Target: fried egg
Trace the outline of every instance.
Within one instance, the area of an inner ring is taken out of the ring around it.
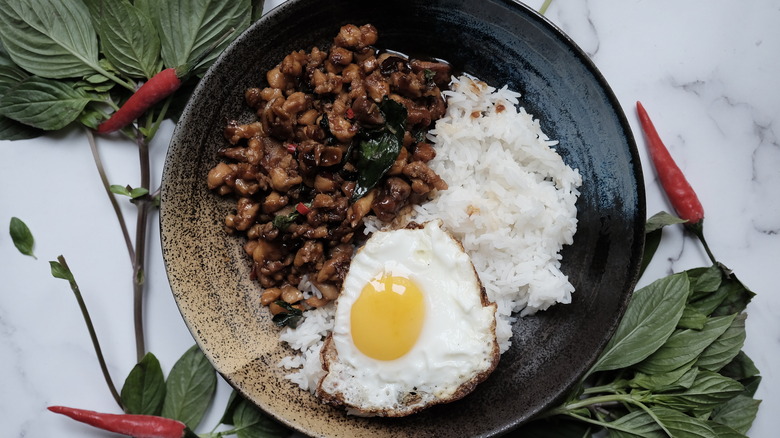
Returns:
[[[495,304],[489,302],[469,257],[458,241],[441,228],[441,221],[431,221],[421,227],[375,232],[354,257],[337,300],[333,331],[326,341],[321,354],[325,375],[320,381],[315,394],[328,404],[346,406],[351,414],[369,416],[402,416],[417,412],[431,405],[457,400],[470,392],[493,371],[500,357],[495,331]]]

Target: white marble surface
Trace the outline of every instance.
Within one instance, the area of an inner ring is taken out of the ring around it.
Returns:
[[[780,254],[780,52],[780,4],[775,0],[624,0],[554,0],[546,16],[566,32],[594,59],[624,107],[636,135],[645,173],[648,215],[670,208],[657,185],[634,112],[634,101],[643,101],[675,157],[698,192],[706,211],[706,235],[715,254],[758,294],[748,309],[746,350],[763,373],[763,382],[756,397],[764,399],[750,437],[775,437],[780,426],[780,294],[777,289]],[[76,276],[93,317],[114,380],[120,385],[135,361],[129,260],[113,212],[101,187],[85,135],[79,130],[70,130],[30,141],[0,142],[0,338],[0,422],[3,436],[46,437],[109,436],[46,412],[46,405],[61,404],[101,410],[115,410],[115,405],[103,381],[80,313],[66,282],[50,277],[48,261],[63,253]],[[155,216],[150,227],[146,303],[147,348],[158,356],[165,371],[193,343],[171,296],[162,264]],[[701,248],[677,230],[670,230],[642,282],[707,262]],[[99,141],[112,184],[138,184],[136,151],[131,143]],[[37,260],[20,255],[12,245],[6,226],[13,215],[24,219],[35,235]],[[153,184],[158,185],[171,126],[166,125],[152,146]],[[229,393],[228,386],[220,382],[216,403],[204,423],[208,428],[217,422]],[[542,0],[527,2],[538,9]],[[125,204],[128,217],[134,209]]]

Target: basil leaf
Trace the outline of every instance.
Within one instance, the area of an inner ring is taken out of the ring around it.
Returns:
[[[222,1],[218,0],[160,0],[149,4],[153,21],[157,27],[161,40],[161,53],[165,67],[177,67],[192,63],[205,56],[198,64],[190,66],[193,73],[202,72],[219,54],[240,31],[248,27],[251,15],[251,4],[249,0]],[[206,51],[221,38],[225,36],[233,28],[235,32],[207,55]]]
[[[112,193],[124,196],[130,197],[131,199],[135,199],[148,194],[149,190],[145,188],[140,187],[138,188],[134,188],[128,185],[127,186],[117,185],[110,185],[109,189]]]
[[[160,58],[161,42],[150,16],[126,0],[105,1],[101,0],[86,0],[92,16],[92,20],[100,38],[102,52],[115,68],[129,77],[140,78],[150,78],[161,70],[162,63]]]
[[[680,273],[656,281],[634,293],[617,330],[592,368],[591,372],[624,368],[635,364],[645,359],[658,349],[672,334],[683,312],[689,291],[689,283],[687,275]]]
[[[690,388],[693,384],[698,373],[698,368],[693,367],[695,361],[693,360],[678,368],[664,373],[651,374],[637,373],[631,381],[631,385],[658,392],[686,389]]]
[[[44,131],[19,122],[4,116],[0,115],[0,140],[19,140],[35,138],[44,134]]]
[[[71,271],[58,261],[50,261],[50,270],[53,277],[71,282],[75,281],[74,277]]]
[[[717,264],[705,269],[691,270],[687,272],[693,284],[693,289],[695,293],[706,292],[713,292],[717,291],[721,284],[723,276],[721,268]],[[692,272],[696,272],[697,275],[693,276]]]
[[[260,410],[247,400],[241,400],[234,412],[233,417],[233,423],[235,427],[237,438],[267,438],[288,436],[290,431],[264,414]]]
[[[156,0],[133,0],[133,5],[139,10],[148,16],[153,18],[153,12],[152,5],[158,1]]]
[[[206,412],[215,394],[217,381],[216,372],[202,351],[195,345],[188,350],[173,366],[166,382],[166,393],[161,416],[178,420],[184,423],[193,431],[198,426]]]
[[[86,106],[93,99],[84,92],[76,90],[68,84],[58,81],[35,77],[31,77],[22,82],[12,89],[6,92],[0,101],[0,113],[5,116],[34,127],[45,130],[56,130],[61,129],[77,119]]]
[[[729,291],[725,298],[715,310],[713,310],[712,315],[724,315],[738,313],[744,311],[748,304],[756,294],[746,287],[735,275],[731,274],[728,278],[724,278],[722,285]]]
[[[9,67],[18,67],[10,58],[2,44],[2,40],[0,40],[0,66]]]
[[[729,427],[735,431],[743,434],[747,433],[756,417],[761,401],[757,400],[745,395],[739,395],[725,403],[713,412],[712,420]]]
[[[739,294],[739,286],[734,283],[726,281],[722,281],[718,289],[711,293],[701,294],[694,293],[688,304],[689,307],[701,313],[709,315],[711,314],[726,301],[729,296]]]
[[[641,263],[638,278],[641,278],[647,267],[651,261],[660,244],[662,236],[662,229],[657,229],[645,233],[645,244]]]
[[[691,417],[677,411],[660,407],[656,407],[651,410],[658,418],[661,423],[669,432],[672,437],[679,438],[718,438],[713,429],[708,425],[706,421]]]
[[[645,226],[645,244],[641,266],[640,267],[639,276],[640,278],[652,259],[660,243],[662,235],[662,230],[665,226],[683,223],[687,221],[666,212],[662,211],[647,219]]]
[[[728,329],[734,319],[734,315],[710,318],[702,330],[689,329],[676,331],[668,338],[664,344],[651,355],[636,366],[637,370],[647,374],[665,373],[674,370],[695,359],[709,346]]]
[[[34,238],[29,228],[23,221],[16,217],[12,217],[9,226],[9,232],[14,245],[22,254],[36,258],[33,252],[34,244]]]
[[[700,312],[692,306],[687,305],[685,308],[677,326],[679,328],[686,329],[690,329],[701,330],[707,322],[709,318],[706,314]]]
[[[154,415],[159,415],[161,411],[165,397],[166,389],[164,375],[159,362],[155,356],[151,353],[147,353],[138,364],[135,365],[128,375],[121,390],[121,399],[125,407],[125,412],[131,414]]]
[[[727,426],[717,422],[713,421],[707,421],[707,423],[712,429],[718,438],[748,438],[747,436]]]
[[[681,411],[687,411],[707,409],[712,409],[738,395],[743,391],[744,387],[737,381],[719,374],[707,371],[700,371],[693,385],[684,391],[677,393],[661,394],[657,394],[650,396],[653,402]]]
[[[251,0],[252,7],[251,18],[251,22],[254,22],[258,20],[262,17],[264,10],[264,6],[265,0]]]
[[[233,425],[233,416],[235,411],[239,404],[243,399],[237,391],[234,388],[230,395],[224,412],[220,420],[220,424]]]
[[[656,421],[645,411],[639,410],[625,415],[607,424],[610,437],[631,438],[639,437],[644,438],[666,438],[667,436]]]
[[[738,381],[759,375],[759,371],[758,369],[748,355],[741,351],[729,362],[729,363],[720,370],[721,374],[727,377],[730,377]]]
[[[7,90],[12,88],[30,76],[22,70],[14,66],[8,66],[0,65],[0,96],[2,96]]]
[[[131,195],[129,186],[115,185],[110,185],[109,189],[112,193],[116,194],[130,197]]]
[[[721,335],[709,346],[702,353],[699,357],[696,364],[700,368],[711,371],[718,371],[730,362],[740,351],[746,338],[745,322],[746,318],[746,314],[740,314],[735,317],[730,325],[725,332]]]
[[[295,328],[301,320],[303,312],[299,309],[292,306],[292,305],[281,300],[277,300],[273,303],[285,309],[285,312],[281,312],[273,316],[272,321],[279,327],[289,326]]]
[[[90,18],[89,11],[81,0],[0,0],[0,39],[11,58],[18,66],[37,76],[56,79],[79,77],[91,74],[98,63],[98,43],[96,34]]]
[[[754,396],[762,379],[761,376],[752,376],[754,377],[747,378],[739,381],[745,387],[744,393],[750,396]]]
[[[97,129],[100,124],[106,119],[105,113],[99,110],[87,107],[78,117],[78,122],[87,127],[91,129]]]
[[[385,121],[384,125],[379,129],[362,132],[359,138],[357,166],[359,172],[352,198],[353,202],[361,198],[372,188],[376,185],[397,159],[403,144],[403,139],[407,117],[407,111],[405,106],[389,98],[384,98],[379,107]]]
[[[296,210],[286,215],[275,215],[272,221],[273,226],[283,231],[287,229],[300,215]]]
[[[657,213],[651,217],[646,221],[645,228],[645,233],[649,233],[656,230],[659,230],[666,226],[670,225],[679,224],[687,222],[687,221],[664,211],[660,211],[662,212]]]

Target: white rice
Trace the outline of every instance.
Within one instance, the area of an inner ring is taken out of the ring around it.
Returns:
[[[437,192],[429,202],[415,206],[409,215],[396,222],[442,220],[446,229],[459,239],[470,256],[490,300],[497,303],[497,334],[502,354],[511,344],[511,325],[517,316],[530,315],[558,303],[569,303],[574,289],[560,269],[560,251],[564,245],[572,243],[577,224],[575,205],[581,180],[578,171],[567,166],[553,148],[559,143],[549,139],[540,128],[539,122],[518,105],[519,94],[504,87],[499,90],[465,76],[453,79],[450,91],[445,91],[449,110],[428,134],[438,154],[428,165],[449,184],[449,189]],[[333,305],[306,313],[306,318],[297,329],[285,328],[279,337],[299,354],[285,358],[279,365],[293,371],[286,378],[312,392],[323,372],[319,363],[319,352],[324,338],[333,325]],[[391,226],[370,219],[366,224],[366,233]]]

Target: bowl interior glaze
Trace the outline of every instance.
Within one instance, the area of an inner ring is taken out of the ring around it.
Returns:
[[[293,0],[270,12],[235,41],[202,79],[178,124],[166,158],[161,197],[161,235],[164,259],[173,294],[185,321],[199,345],[226,380],[272,416],[300,432],[315,436],[473,437],[499,435],[519,425],[559,399],[591,365],[615,329],[636,281],[644,240],[645,206],[641,170],[634,140],[622,110],[606,82],[585,54],[563,33],[530,8],[508,0],[352,1]],[[471,394],[457,402],[435,407],[410,417],[395,419],[350,417],[341,410],[325,406],[283,378],[285,372],[275,365],[289,352],[278,342],[277,331],[259,300],[259,285],[249,280],[250,262],[243,252],[241,239],[225,234],[221,223],[235,204],[208,191],[205,181],[208,170],[218,162],[216,151],[227,143],[222,134],[227,120],[252,121],[253,115],[244,104],[244,89],[263,84],[265,72],[277,64],[289,51],[328,46],[341,25],[372,23],[380,30],[378,47],[448,60],[456,70],[471,73],[494,86],[506,85],[522,94],[521,104],[540,121],[543,131],[561,143],[557,149],[569,166],[578,168],[584,179],[578,206],[578,229],[573,244],[563,249],[562,268],[576,289],[572,302],[520,320],[514,326],[513,347],[503,355],[497,370]]]

